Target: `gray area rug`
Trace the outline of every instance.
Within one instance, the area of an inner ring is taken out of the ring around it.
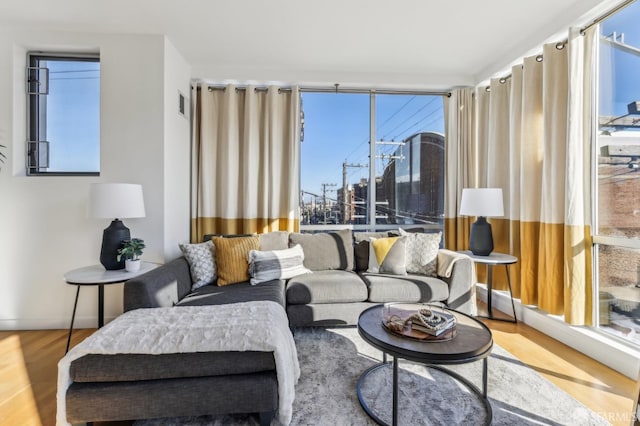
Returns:
[[[375,425],[360,406],[356,392],[356,384],[362,372],[381,361],[382,354],[361,339],[355,328],[303,328],[293,330],[302,373],[296,388],[296,398],[294,402],[292,425]],[[488,364],[488,393],[493,413],[493,425],[609,425],[606,421],[522,363],[501,347],[494,345]],[[399,377],[399,425],[480,425],[486,422],[486,410],[479,398],[466,387],[440,371],[407,361],[401,361]],[[380,418],[390,423],[391,415],[392,367],[378,369],[366,379],[363,388],[363,396]],[[258,425],[258,417],[253,415],[226,416],[148,420],[135,422],[137,426],[187,425],[191,426],[236,425]],[[448,367],[482,389],[482,361]]]

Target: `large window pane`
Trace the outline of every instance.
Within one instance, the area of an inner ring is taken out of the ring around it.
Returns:
[[[344,206],[338,205],[338,198],[344,196],[341,192],[343,177],[345,172],[354,194],[348,198],[349,215],[353,209],[358,220],[365,224],[366,210],[366,198],[368,181],[369,125],[369,94],[343,94],[303,92],[302,97],[302,108],[304,112],[304,138],[301,149],[301,221],[303,225],[343,223]],[[356,163],[364,167],[355,167]]]
[[[640,20],[640,3],[636,2],[606,20],[602,23],[599,45],[599,87],[597,152],[597,223],[595,229],[597,248],[598,273],[596,280],[598,299],[598,322],[602,330],[640,344],[636,333],[640,333],[640,290],[639,286],[640,266],[640,250],[631,248],[640,237],[640,113],[640,81],[637,77],[640,72],[640,28],[637,24]]]
[[[599,292],[599,322],[602,329],[608,332],[633,341],[640,344],[640,249],[629,249],[601,244],[598,248],[599,268],[598,280],[600,285]]]
[[[381,170],[384,189],[384,199],[379,200],[380,210],[379,215],[386,216],[385,223],[441,226],[443,222],[444,206],[444,126],[443,103],[441,96],[418,95],[376,95],[376,131],[378,142],[378,159],[380,163],[376,170]]]
[[[302,105],[305,119],[301,166],[301,200],[302,224],[403,225],[409,224],[437,228],[442,226],[444,206],[444,125],[442,97],[418,94],[376,94],[373,98],[368,94],[345,94],[302,92]],[[369,176],[371,168],[375,168],[375,220],[369,208],[370,198]],[[372,108],[375,132],[375,157],[370,159],[370,119]]]

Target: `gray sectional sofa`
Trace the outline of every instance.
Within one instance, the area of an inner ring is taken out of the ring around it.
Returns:
[[[445,302],[449,307],[472,314],[473,262],[468,258],[457,259],[454,263],[448,258],[456,254],[443,249],[438,252],[438,261],[448,261],[451,265],[449,277],[436,277],[417,274],[397,275],[367,273],[369,249],[367,245],[370,237],[386,237],[387,233],[356,233],[354,238],[350,229],[333,233],[314,234],[272,233],[261,236],[261,249],[278,250],[298,243],[304,250],[304,266],[312,272],[284,280],[278,279],[254,285],[247,282],[217,287],[215,283],[192,290],[190,264],[182,256],[124,284],[124,310],[173,306],[211,305],[214,310],[216,305],[259,300],[269,300],[281,304],[286,310],[291,327],[356,324],[359,314],[369,306],[385,302]],[[72,363],[71,374],[73,382],[67,393],[67,414],[70,422],[85,422],[249,412],[260,413],[260,424],[269,424],[278,406],[277,382],[274,359],[270,352],[192,354],[83,356]]]
[[[365,309],[376,304],[390,302],[442,302],[451,308],[469,314],[473,313],[472,281],[474,264],[470,258],[456,259],[449,277],[414,274],[398,275],[367,272],[368,262],[368,238],[386,237],[390,233],[354,233],[350,230],[318,234],[280,233],[275,239],[273,235],[261,245],[271,250],[284,249],[293,244],[301,244],[305,255],[304,264],[313,273],[296,276],[287,280],[275,280],[253,286],[248,282],[224,286],[208,285],[191,291],[192,282],[187,261],[182,257],[127,282],[124,288],[124,311],[141,308],[194,305],[213,305],[256,300],[274,300],[285,307],[292,327],[307,326],[355,325],[359,314]],[[441,249],[438,253],[439,261],[456,255],[451,251]]]

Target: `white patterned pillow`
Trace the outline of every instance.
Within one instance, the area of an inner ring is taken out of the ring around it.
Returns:
[[[437,256],[442,236],[442,232],[434,233],[409,233],[399,228],[400,236],[407,236],[406,253],[406,265],[407,273],[413,273],[436,277],[437,275]]]
[[[211,240],[203,243],[189,244],[179,244],[179,246],[189,264],[192,281],[192,291],[209,284],[213,283],[217,278],[217,274],[215,260],[215,247]]]
[[[250,250],[248,255],[250,282],[253,285],[277,279],[287,279],[302,274],[311,273],[311,271],[303,266],[304,252],[301,245],[297,244],[293,247],[288,249],[267,251]]]

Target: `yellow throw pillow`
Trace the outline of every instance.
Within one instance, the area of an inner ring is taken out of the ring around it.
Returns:
[[[248,255],[250,250],[259,250],[260,246],[260,239],[258,235],[254,236],[229,238],[215,237],[212,239],[215,246],[215,256],[218,275],[217,285],[221,286],[249,281],[249,272]]]
[[[378,238],[370,237],[370,243],[369,266],[367,272],[372,273],[380,273],[398,275],[407,275],[405,258],[406,244],[406,237],[402,237],[394,237]]]

